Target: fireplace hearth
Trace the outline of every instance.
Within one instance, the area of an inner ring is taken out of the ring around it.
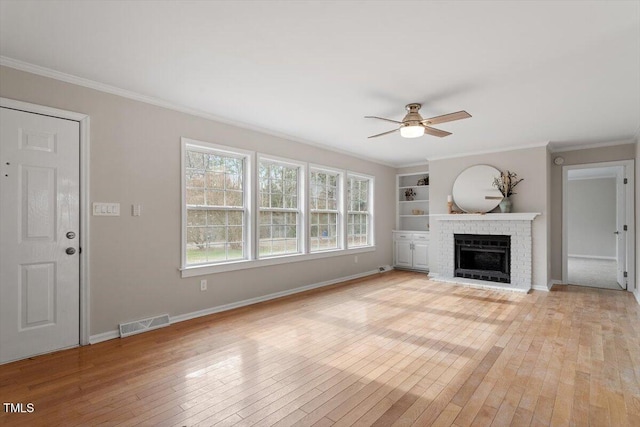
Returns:
[[[511,237],[506,235],[454,234],[455,249],[454,254],[454,276],[463,278],[505,283],[511,283],[510,267],[511,247]]]

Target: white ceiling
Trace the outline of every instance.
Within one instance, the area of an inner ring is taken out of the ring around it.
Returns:
[[[347,152],[395,166],[422,163],[427,159],[551,143],[557,147],[636,139],[640,125],[640,1],[470,2],[330,1],[256,1],[252,2],[154,1],[127,2],[27,1],[1,0],[0,5],[0,54],[4,57],[55,70],[202,111],[226,121]],[[393,129],[393,124],[362,118],[367,114],[402,120],[405,103],[421,102],[423,118],[465,109],[474,117],[437,126],[454,134],[442,139],[429,136],[405,140],[397,134],[369,140],[367,136]]]

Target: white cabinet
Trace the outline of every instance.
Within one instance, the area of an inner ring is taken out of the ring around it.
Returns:
[[[398,240],[394,242],[395,246],[395,260],[394,264],[398,267],[411,268],[413,267],[413,258],[412,243],[413,242],[409,241]]]
[[[428,256],[429,232],[417,233],[407,233],[398,231],[394,233],[394,267],[419,270],[428,270]]]

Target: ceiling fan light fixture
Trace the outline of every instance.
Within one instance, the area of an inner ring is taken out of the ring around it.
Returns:
[[[405,126],[400,127],[400,133],[402,137],[407,138],[415,138],[420,137],[424,135],[425,131],[424,127],[421,125],[409,125]]]

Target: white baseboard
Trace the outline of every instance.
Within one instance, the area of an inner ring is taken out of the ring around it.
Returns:
[[[537,291],[548,292],[552,289],[554,285],[558,284],[562,284],[562,281],[553,279],[549,279],[547,286],[541,285],[534,285],[533,284],[532,289]]]
[[[120,335],[118,330],[117,329],[115,330],[106,332],[94,335],[91,335],[89,339],[89,344],[94,344],[105,341],[117,338],[119,338]]]
[[[602,256],[590,255],[584,255],[568,254],[567,257],[586,259],[611,260],[616,262],[617,258],[615,257]]]
[[[380,273],[379,269],[356,274],[304,286],[288,290],[227,304],[180,315],[170,317],[171,324],[180,322],[204,316],[234,309],[299,293],[314,289],[352,280]],[[119,330],[114,330],[90,336],[89,344],[93,344],[112,339],[119,338]],[[391,266],[384,266],[385,271],[391,270]]]

